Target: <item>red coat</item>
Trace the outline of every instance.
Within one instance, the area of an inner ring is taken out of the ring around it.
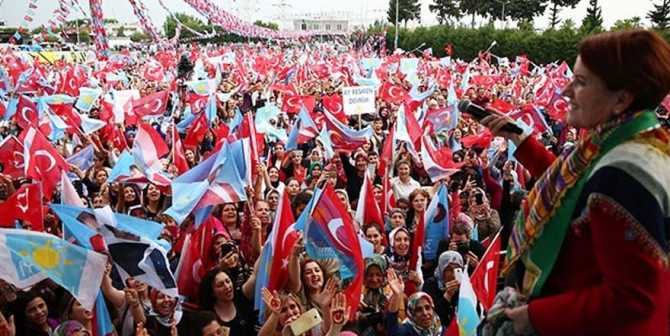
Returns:
[[[655,237],[653,231],[668,232],[668,217],[661,209],[659,214],[649,215],[658,210],[643,188],[638,190],[635,177],[619,175],[616,169],[602,169],[594,171],[582,193],[584,212],[577,208],[557,261],[542,290],[540,297],[531,300],[529,304],[529,317],[534,328],[541,335],[669,335],[670,297],[670,271],[668,267],[667,237]],[[518,147],[515,155],[534,177],[539,177],[556,158],[537,141],[529,138]],[[595,186],[588,186],[601,170],[611,176]],[[649,225],[666,228],[656,230]]]

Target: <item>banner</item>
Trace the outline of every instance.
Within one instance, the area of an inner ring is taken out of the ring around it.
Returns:
[[[343,101],[343,108],[346,115],[358,115],[366,113],[376,113],[375,100],[375,88],[371,86],[357,86],[355,87],[344,87],[342,91]]]

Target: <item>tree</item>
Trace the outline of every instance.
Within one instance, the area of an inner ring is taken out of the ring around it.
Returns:
[[[117,24],[118,22],[118,20],[113,18],[105,18],[107,19],[103,19],[103,24]]]
[[[559,30],[564,31],[575,31],[576,27],[576,25],[574,21],[572,19],[568,18],[569,19],[564,20],[559,29]]]
[[[506,4],[505,9],[505,16],[517,20],[532,21],[535,17],[540,15],[545,12],[546,6],[547,6],[544,0],[511,0]],[[497,4],[502,16],[502,4],[496,1],[495,3]],[[505,20],[505,17],[500,19]]]
[[[407,22],[416,19],[420,19],[420,5],[419,0],[393,0],[389,0],[389,9],[387,13],[389,22],[395,25],[396,17],[396,1],[398,2],[398,23],[402,22],[406,28]]]
[[[462,13],[465,14],[471,15],[471,28],[474,28],[475,24],[475,15],[487,16],[487,7],[488,1],[478,0],[460,0],[459,7]]]
[[[140,31],[136,31],[130,36],[130,40],[135,43],[140,43],[138,42],[146,41],[150,40],[150,36]]]
[[[589,6],[587,9],[587,15],[583,20],[581,29],[586,33],[591,33],[595,32],[602,31],[602,26],[603,22],[602,15],[602,9],[598,4],[598,0],[589,0]]]
[[[184,25],[193,30],[200,33],[206,34],[208,26],[199,19],[195,17],[182,13],[176,13],[175,15],[180,22]],[[177,21],[170,15],[166,20],[164,24],[164,30],[167,38],[169,39],[174,37],[177,25]],[[182,28],[180,38],[189,38],[197,36],[189,30],[190,29]]]
[[[278,31],[279,29],[279,27],[277,23],[270,22],[266,22],[268,23],[258,20],[254,22],[254,25],[261,27],[267,28],[271,30]]]
[[[646,18],[649,18],[652,24],[655,29],[664,30],[668,29],[670,26],[670,0],[662,0],[662,3],[659,5],[654,4],[654,10],[649,11]]]
[[[449,18],[454,18],[456,21],[462,17],[462,13],[456,2],[453,0],[434,0],[434,4],[429,4],[429,10],[435,13],[438,21],[440,25],[444,24],[448,22],[450,26],[454,22]]]
[[[562,7],[568,7],[575,8],[576,6],[581,0],[549,0],[550,8],[550,26],[552,30],[562,21],[558,16],[559,12]]]
[[[613,31],[627,30],[641,28],[642,26],[641,22],[641,18],[636,16],[631,18],[621,20],[617,20],[614,24],[611,29]]]
[[[116,36],[119,37],[125,37],[125,30],[124,26],[120,26],[117,30],[117,32]]]

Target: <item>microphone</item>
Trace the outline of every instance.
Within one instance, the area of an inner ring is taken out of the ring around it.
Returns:
[[[469,114],[479,121],[485,117],[490,115],[490,113],[480,106],[475,104],[468,100],[461,100],[458,104],[458,108],[460,112]],[[515,133],[520,135],[524,132],[520,127],[512,123],[508,123],[502,126],[501,130],[512,133]]]

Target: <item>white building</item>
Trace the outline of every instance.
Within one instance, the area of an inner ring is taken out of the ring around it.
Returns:
[[[325,18],[321,19],[317,18],[304,18],[300,19],[293,19],[293,29],[297,31],[312,30],[318,31],[333,32],[345,33],[349,32],[349,21],[345,19],[331,19]]]

